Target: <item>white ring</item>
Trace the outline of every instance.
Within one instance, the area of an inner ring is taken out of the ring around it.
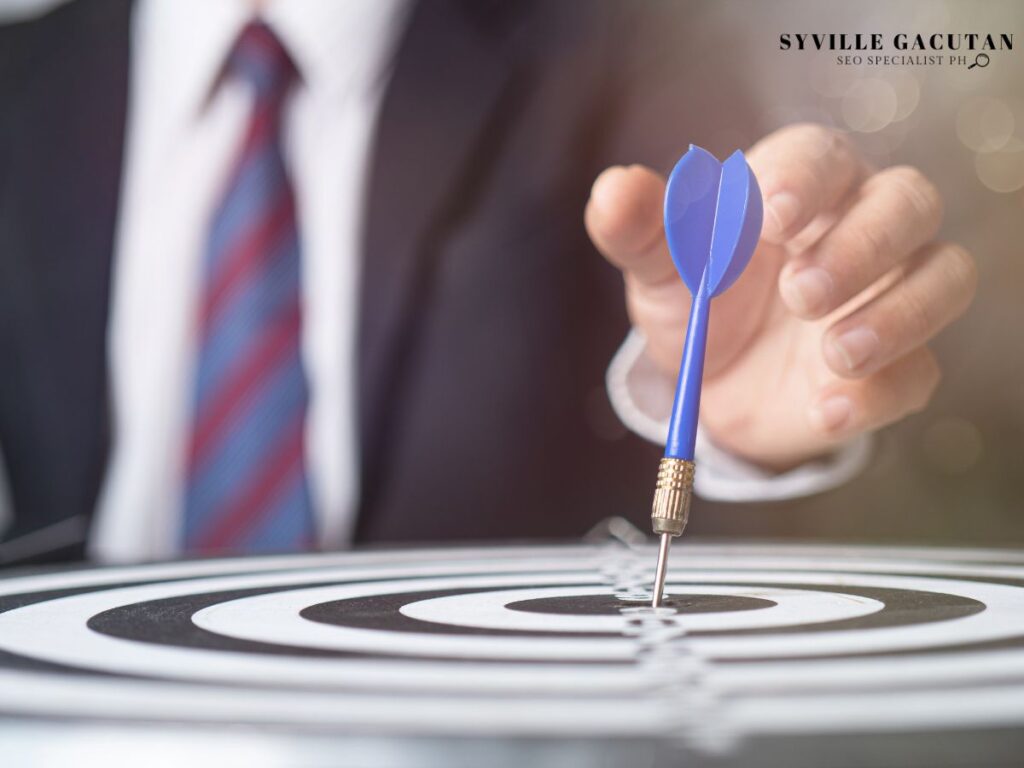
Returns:
[[[338,651],[460,658],[602,661],[627,661],[635,652],[635,645],[627,639],[502,637],[395,632],[309,622],[298,615],[305,607],[335,600],[404,591],[517,586],[538,579],[528,574],[520,576],[457,577],[292,590],[223,602],[197,612],[192,619],[199,627],[238,639]],[[813,580],[824,586],[858,586],[938,592],[983,601],[991,609],[950,621],[856,631],[847,630],[750,636],[693,637],[688,641],[695,651],[710,659],[777,658],[903,651],[991,641],[1024,635],[1024,589],[996,584],[898,576],[879,576],[851,573],[823,573]],[[697,586],[703,582],[733,582],[740,587],[751,582],[802,584],[810,580],[806,573],[686,571],[686,579]],[[547,583],[572,585],[591,579],[567,576],[543,578]],[[679,572],[673,575],[673,584],[682,584]]]
[[[98,612],[137,602],[224,590],[298,586],[276,597],[291,597],[311,582],[332,581],[359,596],[367,592],[357,579],[390,580],[402,575],[423,577],[400,582],[402,591],[415,591],[414,582],[444,579],[512,579],[511,588],[535,583],[592,586],[601,550],[566,548],[400,553],[221,563],[183,564],[23,577],[0,582],[0,595],[181,576],[183,581],[114,588],[46,601],[0,613],[0,647],[24,656],[124,675],[157,676],[173,681],[203,681],[202,686],[0,669],[0,709],[51,716],[175,719],[190,722],[243,722],[399,729],[403,732],[506,734],[526,733],[615,735],[665,734],[680,726],[678,713],[651,692],[652,681],[641,668],[627,664],[519,664],[272,656],[165,646],[111,637],[87,629],[86,621]],[[1022,578],[1021,558],[1015,554],[916,550],[688,547],[673,568],[672,581],[699,585],[701,581],[751,583],[832,585],[839,593],[848,585],[927,590],[983,601],[987,610],[975,615],[918,626],[700,639],[702,653],[712,650],[721,658],[745,658],[753,648],[764,661],[709,666],[702,687],[728,701],[716,715],[724,724],[750,733],[768,733],[979,725],[1024,725],[1024,651],[1012,649],[813,661],[789,657],[824,651],[836,653],[923,648],[1021,636],[1023,588],[934,576]],[[262,629],[274,630],[281,606],[256,602],[245,609],[264,608]],[[291,611],[295,624],[320,627],[329,634],[343,628],[307,622]],[[401,707],[403,691],[416,694]],[[515,696],[530,694],[529,708]]]
[[[608,587],[579,587],[571,589],[549,587],[473,592],[410,602],[399,608],[402,614],[414,619],[448,626],[500,630],[582,633],[604,632],[622,634],[629,619],[621,614],[596,615],[543,614],[508,609],[507,604],[531,599],[572,596],[608,595]],[[861,617],[884,609],[884,604],[876,600],[856,595],[808,590],[745,586],[735,587],[671,583],[669,588],[673,596],[703,594],[757,598],[772,601],[776,605],[756,609],[675,615],[672,622],[688,631],[712,630],[721,631],[772,628],[807,624],[807,616],[815,616],[815,622],[828,622]]]

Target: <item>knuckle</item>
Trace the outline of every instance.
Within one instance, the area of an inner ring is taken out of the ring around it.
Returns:
[[[927,336],[933,326],[933,312],[927,300],[916,292],[904,288],[900,291],[900,303],[902,304],[905,327],[909,330],[914,337],[919,338]]]
[[[814,159],[829,156],[836,156],[852,152],[851,146],[846,135],[838,130],[820,124],[804,122],[793,125],[793,138],[801,143],[809,157]]]
[[[833,277],[838,294],[847,297],[857,293],[871,283],[873,279],[890,268],[892,263],[890,235],[884,228],[876,226],[846,227],[836,231],[827,242],[823,242],[817,249],[828,270]]]
[[[839,129],[828,127],[818,126],[820,131],[819,139],[822,143],[826,143],[833,152],[839,155],[854,157],[858,154],[858,152],[848,133]]]
[[[754,149],[761,149],[766,146],[773,147],[785,146],[790,147],[799,147],[803,154],[813,157],[821,156],[835,147],[840,135],[836,130],[817,123],[809,122],[796,122],[787,125],[770,134],[755,144]]]
[[[793,134],[794,138],[799,138],[804,140],[831,144],[838,132],[822,124],[808,121],[801,121],[791,125],[789,131]]]
[[[958,293],[966,298],[968,303],[973,297],[977,289],[978,273],[976,262],[968,250],[957,244],[949,243],[945,248],[947,267],[947,273],[951,283],[958,289]]]
[[[889,233],[886,228],[879,226],[864,226],[851,233],[848,244],[850,251],[858,256],[857,261],[870,269],[873,273],[888,265],[891,246]]]
[[[808,121],[798,121],[787,125],[780,129],[776,135],[795,140],[806,138],[821,130],[822,126],[816,123]]]
[[[912,166],[894,166],[886,172],[885,177],[895,191],[920,219],[938,222],[942,218],[943,206],[943,201],[938,189],[920,170]]]
[[[805,214],[833,206],[859,175],[861,165],[853,144],[844,132],[817,123],[801,122],[785,126],[758,142],[748,154],[748,160],[756,172],[763,193],[769,198],[776,190],[783,189],[796,195],[805,206]]]

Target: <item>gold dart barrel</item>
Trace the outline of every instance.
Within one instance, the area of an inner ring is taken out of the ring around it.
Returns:
[[[668,534],[674,537],[682,534],[687,522],[692,495],[695,465],[693,461],[673,458],[662,458],[659,467],[651,515],[654,534]]]

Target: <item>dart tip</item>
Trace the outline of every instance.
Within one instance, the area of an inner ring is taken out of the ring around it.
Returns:
[[[656,608],[660,607],[663,600],[665,583],[666,579],[668,555],[672,536],[668,533],[662,533],[661,538],[656,569],[652,600],[652,608]]]
[[[651,520],[653,532],[661,537],[651,608],[659,608],[663,600],[667,568],[668,553],[671,539],[682,534],[686,526],[692,494],[695,466],[693,460],[665,457],[660,461],[652,508]]]

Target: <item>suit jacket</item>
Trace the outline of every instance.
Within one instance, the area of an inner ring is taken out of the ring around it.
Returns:
[[[723,154],[756,135],[736,79],[714,63],[721,39],[705,25],[699,8],[628,2],[550,3],[434,0],[417,5],[398,49],[377,129],[367,194],[358,370],[362,490],[357,542],[577,537],[606,515],[624,515],[643,527],[659,451],[627,433],[611,412],[604,390],[605,368],[627,330],[620,276],[592,249],[581,222],[592,179],[609,164],[641,162],[666,171],[691,140]],[[130,0],[78,0],[33,21],[0,28],[0,442],[15,518],[0,544],[0,562],[80,557],[110,451],[111,423],[106,349],[112,254],[122,168],[129,62]]]

